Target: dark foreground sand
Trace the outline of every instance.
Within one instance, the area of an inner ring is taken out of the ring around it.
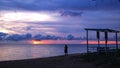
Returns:
[[[91,63],[83,62],[81,58],[79,56],[81,55],[77,54],[73,54],[75,55],[63,56],[59,56],[46,58],[34,59],[21,60],[11,61],[4,61],[0,62],[0,68],[101,68],[94,65]]]

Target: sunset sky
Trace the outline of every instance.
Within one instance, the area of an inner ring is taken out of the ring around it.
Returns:
[[[70,34],[71,34],[77,37],[78,36],[83,37],[85,36],[85,32],[84,28],[108,28],[118,30],[120,30],[120,1],[118,0],[0,0],[0,32],[2,32],[12,34],[21,34],[30,33],[33,35],[39,34],[46,35],[47,35],[66,36]]]

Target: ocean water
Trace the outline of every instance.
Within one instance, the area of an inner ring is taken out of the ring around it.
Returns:
[[[35,58],[39,58],[48,57],[55,56],[64,55],[64,43],[63,45],[61,44],[53,44],[47,45],[49,44],[45,45],[9,45],[11,44],[7,45],[8,44],[4,45],[0,45],[0,61],[15,60],[26,59]],[[85,53],[86,51],[86,45],[74,44],[69,44],[68,47],[68,52],[69,54],[78,53]]]
[[[55,56],[64,55],[64,44],[53,44],[47,45],[49,44],[45,45],[14,45],[10,44],[12,45],[8,44],[10,45],[4,44],[6,45],[1,44],[3,45],[0,45],[0,61],[16,60],[24,59],[39,58],[48,57]],[[69,54],[80,53],[86,53],[86,45],[76,44],[68,44],[68,52]],[[92,45],[91,48],[94,47],[96,47],[96,45]],[[113,47],[112,44],[111,47]],[[103,44],[102,46],[104,46]]]

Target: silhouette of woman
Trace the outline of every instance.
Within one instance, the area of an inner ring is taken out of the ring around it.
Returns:
[[[68,55],[68,47],[65,43],[64,50],[65,55]]]

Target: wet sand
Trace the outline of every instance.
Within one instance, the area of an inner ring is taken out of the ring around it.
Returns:
[[[73,55],[63,56],[65,55],[61,56],[59,56],[44,58],[30,59],[21,60],[7,61],[1,61],[0,64],[0,68],[101,68],[99,67],[98,67],[92,64],[92,63],[85,62],[84,63],[80,57],[80,54],[71,54]]]

